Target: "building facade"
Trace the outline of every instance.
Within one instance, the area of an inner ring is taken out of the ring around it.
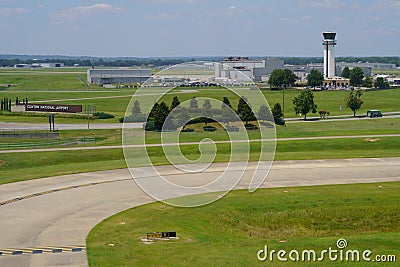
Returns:
[[[152,69],[92,69],[87,69],[87,79],[90,84],[127,84],[144,83],[152,77]]]
[[[278,69],[283,69],[284,65],[284,60],[275,58],[269,58],[262,60],[253,60],[243,57],[229,57],[223,61],[215,64],[215,76],[216,80],[233,80],[239,82],[247,82],[251,80],[254,81],[259,82],[267,78],[268,75],[272,73],[273,70]]]

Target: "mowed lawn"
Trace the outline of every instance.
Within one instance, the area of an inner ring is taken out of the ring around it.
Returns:
[[[30,90],[9,90],[0,91],[0,98],[9,97],[14,103],[16,96],[20,99],[28,98],[30,102],[49,100],[61,100],[53,103],[68,104],[87,105],[96,106],[98,111],[110,113],[118,117],[123,116],[127,110],[128,105],[135,92],[135,89],[114,89],[88,90],[81,88],[79,92],[67,90],[60,92],[55,89],[51,89],[54,91],[44,91],[33,92]],[[357,115],[366,115],[367,110],[372,109],[379,109],[383,112],[389,112],[400,111],[400,107],[397,100],[400,99],[400,89],[391,89],[389,90],[368,90],[363,92],[362,98],[364,102],[361,109],[357,113]],[[180,101],[183,102],[194,97],[206,97],[222,101],[224,96],[229,98],[233,107],[236,110],[239,96],[224,88],[213,89],[197,88],[184,88],[184,90],[189,89],[195,89],[199,92],[188,92],[182,93],[180,87],[171,92],[163,96],[158,102],[163,101],[170,105],[174,96],[178,96]],[[345,99],[350,91],[314,91],[315,101],[318,107],[317,110],[326,110],[330,112],[330,116],[345,115],[353,115],[352,111],[345,107]],[[285,91],[285,117],[290,118],[300,118],[294,112],[292,101],[294,97],[298,96],[301,91],[297,89],[289,89]],[[282,104],[282,91],[262,90],[271,108],[276,103]],[[164,90],[156,90],[152,88],[145,88],[144,92],[161,96]],[[12,118],[7,118],[3,115],[0,121],[12,121]],[[29,122],[29,117],[20,116],[25,120]],[[314,114],[311,113],[307,116],[319,116],[318,113]],[[257,112],[259,107],[254,107],[254,111]],[[134,97],[140,102],[141,97]],[[203,103],[199,102],[199,107],[202,107]],[[154,103],[158,97],[154,96]],[[72,75],[70,74],[59,74],[62,75]]]
[[[37,152],[23,153],[0,153],[0,184],[66,174],[123,168],[126,168],[123,151],[119,148],[111,149],[67,151]],[[396,137],[381,137],[373,142],[365,138],[286,141],[278,141],[275,156],[275,160],[305,160],[322,159],[384,157],[400,157],[400,138]],[[140,167],[140,162],[146,162],[142,159],[148,156],[154,165],[164,165],[170,163],[164,155],[162,147],[149,147],[147,150],[147,155],[138,150],[134,150],[130,155]],[[230,160],[230,155],[231,149],[229,144],[217,144],[218,151],[215,160],[217,162],[225,162]],[[180,147],[182,152],[187,158],[196,159],[200,156],[198,145],[181,145]],[[252,142],[250,145],[250,161],[257,161],[259,158],[260,149],[261,142]],[[242,160],[248,160],[244,156]],[[42,172],[45,167],[46,172]]]
[[[106,219],[92,230],[87,239],[87,252],[90,266],[323,266],[382,266],[378,262],[362,262],[330,261],[326,254],[323,262],[281,262],[275,257],[271,262],[269,258],[264,262],[257,260],[257,253],[267,245],[270,250],[279,250],[292,251],[315,250],[319,259],[322,250],[331,248],[337,250],[336,241],[345,237],[349,246],[345,250],[372,250],[371,260],[377,255],[395,255],[399,261],[400,243],[400,204],[400,183],[381,183],[379,184],[364,184],[262,189],[250,194],[246,191],[233,191],[223,198],[211,204],[196,208],[180,208],[164,205],[158,202],[130,209]],[[176,231],[179,239],[172,241],[158,241],[151,244],[144,244],[141,240],[149,232]],[[397,266],[396,263],[385,263],[383,266]]]
[[[57,72],[51,73],[36,72],[34,73],[31,72],[27,73],[0,73],[0,84],[12,84],[16,85],[9,88],[11,90],[68,90],[85,89],[85,85],[78,79],[78,76],[85,78],[85,73],[77,73],[69,72],[61,73]]]
[[[400,111],[400,106],[398,102],[400,98],[400,89],[392,89],[388,90],[367,90],[363,91],[362,99],[364,103],[361,108],[357,113],[359,115],[366,115],[367,111],[371,109],[379,109],[383,112]],[[349,95],[349,91],[342,90],[338,91],[313,91],[314,97],[315,97],[314,101],[317,105],[317,111],[322,110],[326,110],[330,112],[330,116],[345,115],[353,115],[352,111],[345,106],[345,98]],[[285,117],[300,117],[294,113],[292,99],[299,94],[299,90],[289,89],[291,90],[285,90],[284,94],[285,104]],[[279,103],[282,105],[283,94],[281,90],[277,91],[263,90],[264,94],[267,99],[271,109],[275,103]],[[311,113],[307,116],[319,116],[319,113],[313,114]],[[340,111],[340,106],[343,109]]]

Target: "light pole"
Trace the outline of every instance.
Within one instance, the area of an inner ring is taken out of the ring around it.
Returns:
[[[282,107],[282,116],[284,120],[285,117],[284,112],[285,110],[284,91],[285,88],[283,86],[282,97],[282,104],[283,102]]]
[[[91,109],[90,105],[87,106],[88,120],[88,130],[90,130],[90,109],[91,111],[90,107]]]

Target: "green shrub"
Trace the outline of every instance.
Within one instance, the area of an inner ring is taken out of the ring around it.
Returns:
[[[182,130],[180,131],[182,132],[194,132],[194,129],[190,128],[186,128]]]
[[[154,121],[146,121],[148,122],[144,123],[144,130],[147,131],[155,131],[156,129]]]
[[[257,130],[258,128],[256,125],[252,124],[248,123],[250,124],[245,124],[245,128],[248,130]]]
[[[93,114],[93,117],[97,119],[109,119],[114,118],[114,115],[102,112],[97,112]]]
[[[281,117],[277,118],[274,118],[275,124],[283,126],[284,124],[285,126],[285,120]]]
[[[217,128],[213,126],[205,126],[204,125],[203,130],[209,132],[213,132],[217,130]]]
[[[142,122],[146,122],[147,118],[147,115],[142,113],[137,113],[139,114],[134,114],[129,116],[120,118],[119,120],[121,123],[125,122],[125,123]]]

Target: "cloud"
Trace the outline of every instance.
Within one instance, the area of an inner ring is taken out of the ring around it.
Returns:
[[[312,20],[312,17],[310,16],[303,16],[299,18],[281,18],[280,21],[287,24],[296,24],[301,22],[308,21]]]
[[[341,23],[345,21],[345,18],[341,17],[337,17],[336,19],[335,17],[335,21],[338,23]]]
[[[31,11],[25,8],[0,8],[0,16],[5,17],[13,16],[16,15],[25,14],[30,12]]]
[[[104,3],[97,3],[99,4],[95,4],[88,6],[80,6],[72,8],[66,9],[58,13],[53,14],[52,17],[58,21],[59,22],[65,22],[77,20],[85,17],[92,16],[102,13],[119,12],[123,10],[122,8],[118,7],[114,7],[108,4]]]
[[[371,35],[391,35],[391,36],[400,34],[400,30],[396,28],[389,28],[385,29],[370,29],[362,31],[361,33]]]
[[[217,9],[213,9],[205,11],[205,13],[207,16],[214,17],[228,17],[244,13],[244,10],[239,7],[233,5],[223,8]]]
[[[162,14],[158,14],[146,15],[144,18],[148,20],[175,20],[180,18],[180,15],[178,14],[160,13]]]
[[[375,1],[372,5],[373,8],[385,9],[396,10],[400,10],[400,1],[398,0],[378,0],[380,1]]]
[[[377,16],[355,16],[355,19],[363,23],[377,22],[381,21],[381,18]]]
[[[336,9],[340,8],[344,6],[344,3],[338,0],[297,0],[296,6],[303,8],[307,8],[326,9]]]
[[[168,3],[166,4],[173,3],[193,3],[199,1],[197,0],[146,0],[147,2],[156,3]]]
[[[281,18],[280,21],[287,24],[296,24],[300,21],[294,18]]]

